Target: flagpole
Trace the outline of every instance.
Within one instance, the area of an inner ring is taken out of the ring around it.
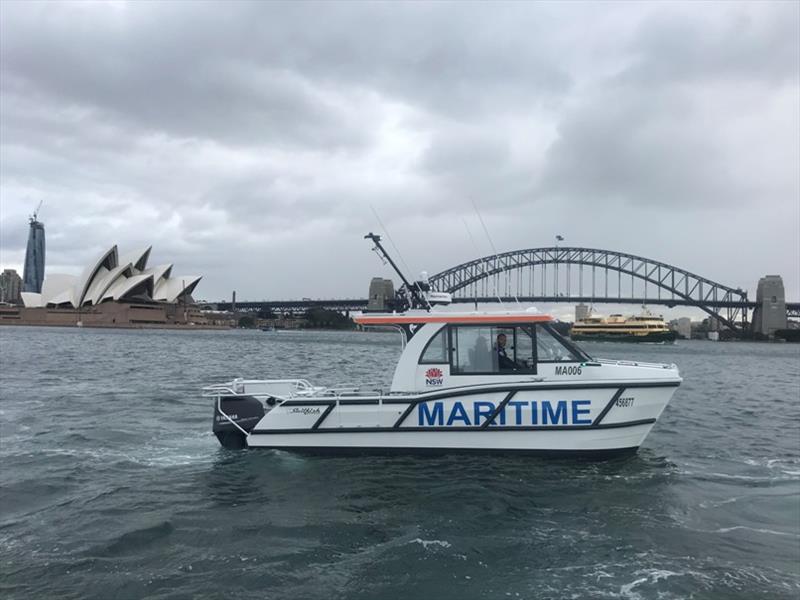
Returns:
[[[564,241],[564,237],[560,235],[555,235],[556,249],[556,257],[554,277],[554,296],[558,299],[558,272],[559,250],[559,242]]]

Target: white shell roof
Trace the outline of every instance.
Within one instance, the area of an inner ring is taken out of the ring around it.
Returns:
[[[101,302],[109,288],[120,278],[130,277],[133,273],[131,263],[120,264],[120,265],[108,272],[102,277],[96,277],[96,283],[90,289],[83,303],[91,302],[92,306]]]
[[[183,294],[190,294],[202,278],[198,276],[187,276],[171,277],[173,265],[168,263],[147,269],[151,246],[126,254],[120,261],[116,244],[102,254],[77,277],[64,274],[52,274],[45,277],[41,294],[24,292],[22,296],[25,307],[68,305],[75,308],[86,305],[96,305],[104,301],[118,301],[136,291],[136,296],[143,295],[157,301],[173,303]]]
[[[106,273],[117,266],[118,262],[118,257],[117,246],[115,245],[100,256],[97,261],[86,268],[83,272],[79,279],[79,283],[75,287],[75,293],[73,302],[73,306],[77,307],[82,305],[89,289],[93,282],[102,271]]]
[[[152,275],[136,275],[129,278],[121,278],[117,279],[115,284],[104,294],[104,299],[121,300],[132,291],[144,282],[149,282],[148,291],[152,294]]]
[[[148,274],[153,274],[156,284],[163,278],[169,278],[170,276],[173,265],[171,264],[162,265],[144,270],[143,273]]]
[[[170,302],[174,302],[181,296],[185,294],[190,294],[201,278],[200,276],[183,276],[169,279],[163,279],[159,282],[154,291],[153,296],[155,300]]]
[[[21,292],[21,296],[24,306],[30,308],[43,306],[42,300],[42,296],[40,293],[30,292]]]
[[[140,271],[145,271],[151,250],[152,246],[147,247],[127,254],[120,258],[119,262],[120,264],[129,263],[136,269]]]
[[[69,303],[74,305],[75,300],[73,292],[77,282],[78,278],[72,275],[64,274],[54,274],[46,277],[42,285],[41,300],[42,306],[50,303],[55,304],[54,299],[58,296],[62,296],[65,291],[69,290],[71,294],[67,299]]]

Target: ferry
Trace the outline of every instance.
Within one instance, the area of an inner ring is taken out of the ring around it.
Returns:
[[[677,339],[677,334],[669,329],[662,316],[653,314],[644,308],[641,314],[624,318],[621,314],[613,314],[608,317],[594,316],[589,316],[575,322],[571,328],[570,333],[571,339],[575,341],[606,341],[627,342],[672,343]]]
[[[447,303],[444,293],[426,290],[423,282],[409,283],[398,270],[404,283],[398,295],[400,311],[361,314],[354,321],[365,327],[390,327],[400,332],[404,345],[389,390],[317,386],[305,379],[237,379],[203,388],[203,395],[214,400],[213,431],[224,448],[263,448],[322,453],[419,452],[520,452],[551,455],[586,455],[601,457],[635,452],[643,442],[682,381],[676,365],[594,359],[556,331],[553,318],[534,310],[455,312],[441,306]],[[381,252],[380,236],[369,235]]]

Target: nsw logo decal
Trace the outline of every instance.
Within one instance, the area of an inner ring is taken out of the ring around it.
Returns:
[[[426,386],[441,386],[443,383],[443,372],[440,368],[432,367],[427,370],[425,374],[425,378]]]

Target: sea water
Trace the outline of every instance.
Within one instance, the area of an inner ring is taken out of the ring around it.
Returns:
[[[221,449],[211,433],[212,402],[199,396],[199,387],[237,377],[305,377],[318,384],[370,384],[387,390],[401,345],[392,333],[108,330],[0,327],[0,598],[161,599],[198,598],[341,599],[666,598],[798,598],[800,594],[800,345],[685,341],[665,346],[585,343],[584,348],[595,357],[676,363],[685,379],[637,456],[600,462],[454,454],[436,457],[313,457],[278,451],[232,451]]]

